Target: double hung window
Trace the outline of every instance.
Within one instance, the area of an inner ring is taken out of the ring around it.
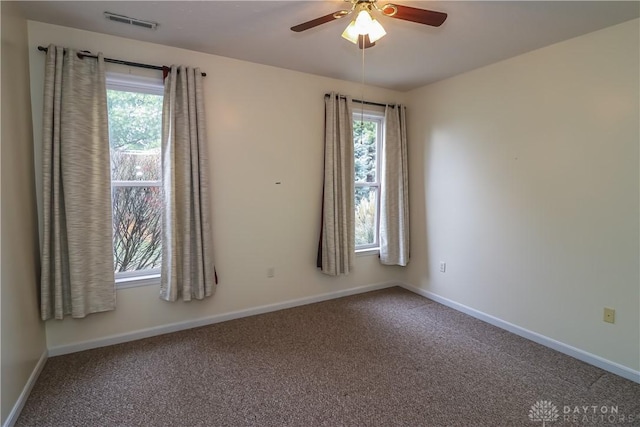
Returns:
[[[116,279],[120,286],[147,278],[157,277],[160,272],[162,248],[161,218],[162,210],[161,185],[161,145],[163,88],[162,81],[128,76],[110,75],[107,79],[107,91],[111,168],[113,224],[114,267]]]
[[[381,149],[384,117],[381,113],[357,111],[353,113],[354,151],[355,191],[355,246],[356,250],[374,249],[379,247],[379,226],[381,163]]]

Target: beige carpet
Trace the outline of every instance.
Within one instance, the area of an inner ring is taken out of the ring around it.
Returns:
[[[541,346],[399,288],[392,288],[104,348],[49,359],[21,414],[16,426],[537,426],[578,425],[640,425],[640,385],[611,374]],[[565,419],[566,405],[573,412]]]

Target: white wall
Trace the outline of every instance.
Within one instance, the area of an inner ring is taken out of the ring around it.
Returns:
[[[639,20],[634,20],[503,61],[411,92],[409,103],[412,240],[412,261],[409,267],[409,282],[430,292],[638,371],[640,367],[639,190]],[[616,324],[608,324],[602,321],[604,306],[616,308]],[[439,261],[447,262],[447,273],[439,273]]]
[[[29,101],[29,77],[27,47],[27,23],[20,15],[12,2],[1,2],[1,119],[2,123],[1,138],[1,248],[1,330],[0,335],[1,357],[0,424],[4,424],[39,360],[46,350],[44,324],[39,320],[38,301],[36,288],[39,273],[38,256],[37,218],[34,185],[33,148],[31,128],[31,109]]]
[[[359,84],[336,80],[190,51],[29,21],[29,45],[36,148],[40,143],[41,104],[44,56],[36,47],[50,43],[103,53],[109,57],[154,64],[181,63],[200,67],[207,75],[205,82],[213,193],[215,263],[220,280],[217,293],[205,302],[169,303],[159,300],[157,286],[117,291],[117,311],[95,314],[81,320],[48,321],[46,325],[49,348],[220,314],[397,279],[402,275],[400,268],[380,266],[376,256],[358,257],[353,273],[346,277],[334,278],[319,273],[315,267],[320,218],[323,162],[324,93],[334,91],[354,95],[361,94]],[[404,94],[368,87],[365,93],[366,99],[377,101],[402,102]],[[267,267],[275,266],[276,278],[266,278]],[[132,68],[130,73],[141,73],[139,69]]]

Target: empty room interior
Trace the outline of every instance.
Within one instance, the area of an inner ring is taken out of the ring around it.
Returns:
[[[119,425],[248,426],[640,425],[640,1],[385,1],[381,0],[275,1],[1,1],[1,426]]]

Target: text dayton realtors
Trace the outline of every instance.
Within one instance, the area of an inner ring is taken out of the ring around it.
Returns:
[[[565,405],[562,410],[563,416],[563,421],[577,423],[592,423],[603,422],[615,424],[622,423],[632,423],[637,420],[640,420],[640,415],[636,414],[620,414],[618,406],[600,406],[596,405],[586,406],[577,406]]]

